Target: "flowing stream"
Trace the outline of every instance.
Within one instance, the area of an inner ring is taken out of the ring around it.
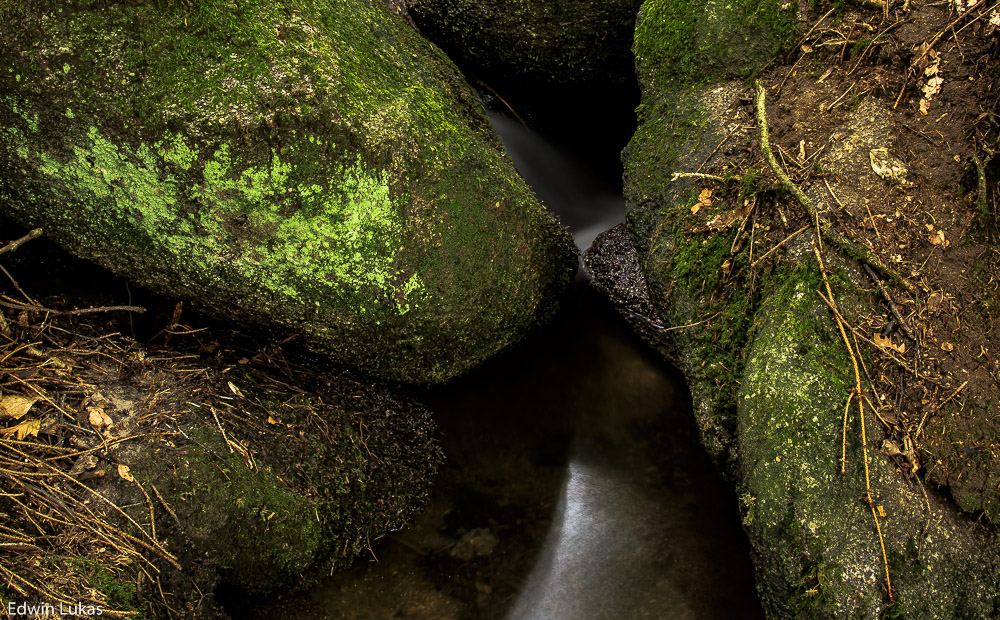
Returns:
[[[698,440],[683,378],[638,339],[605,299],[580,275],[555,320],[523,343],[455,382],[414,394],[434,412],[443,437],[446,458],[428,505],[411,526],[373,543],[371,556],[359,558],[352,570],[330,577],[305,598],[277,603],[259,616],[297,618],[615,618],[762,618],[754,587],[748,547],[739,525],[735,498],[714,471]],[[519,169],[545,204],[569,226],[581,248],[624,217],[624,204],[618,187],[605,187],[558,148],[514,122],[494,114],[492,120]]]

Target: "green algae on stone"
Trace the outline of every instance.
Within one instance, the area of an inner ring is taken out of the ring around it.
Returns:
[[[789,43],[797,28],[797,6],[778,0],[753,0],[693,2],[689,0],[645,0],[636,24],[634,51],[637,69],[644,89],[690,85],[701,86],[746,74],[760,67]]]
[[[287,5],[251,1],[234,7],[206,1],[166,6],[151,1],[105,7],[99,3],[0,3],[0,17],[15,25],[0,55],[12,70],[0,73],[0,170],[0,195],[7,213],[45,232],[73,252],[151,288],[192,299],[223,316],[303,334],[308,344],[342,362],[381,376],[411,381],[441,381],[462,372],[516,341],[550,313],[575,264],[570,237],[539,204],[502,151],[474,94],[442,53],[377,4],[351,0],[316,0]]]
[[[743,0],[728,3],[663,0],[645,0],[637,19],[633,49],[636,71],[642,92],[642,100],[637,112],[639,126],[623,155],[626,166],[626,197],[632,209],[643,208],[649,200],[663,206],[675,164],[682,153],[691,153],[709,126],[706,117],[719,111],[713,102],[725,97],[705,87],[743,77],[762,66],[789,43],[797,28],[796,7],[778,0]]]
[[[208,424],[183,429],[193,444],[182,458],[173,458],[171,450],[152,455],[134,465],[135,472],[146,479],[158,482],[161,492],[184,526],[182,535],[207,558],[214,563],[225,580],[254,593],[273,591],[307,570],[322,557],[326,542],[312,502],[281,481],[269,465],[258,466],[256,471],[249,468],[240,455],[230,450],[217,429]]]

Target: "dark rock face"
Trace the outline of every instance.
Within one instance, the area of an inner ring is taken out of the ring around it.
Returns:
[[[461,58],[464,65],[473,73],[484,79],[516,79],[538,84],[572,84],[585,82],[618,83],[631,61],[629,52],[639,0],[507,0],[495,1],[473,0],[407,0],[408,10],[423,32],[454,58]]]
[[[353,0],[318,0],[290,5],[256,2],[222,7],[213,2],[161,3],[0,3],[0,18],[12,26],[5,31],[0,82],[0,200],[8,214],[29,226],[38,226],[67,249],[157,291],[193,300],[219,315],[304,336],[306,343],[341,363],[396,381],[437,382],[459,374],[513,343],[550,314],[576,263],[572,241],[519,177],[492,132],[478,100],[449,61],[382,4]]]
[[[634,329],[673,363],[680,364],[672,341],[663,330],[664,326],[659,323],[660,312],[653,304],[642,268],[627,225],[620,224],[599,235],[584,253],[583,258],[584,267],[592,279],[595,288],[608,296]]]

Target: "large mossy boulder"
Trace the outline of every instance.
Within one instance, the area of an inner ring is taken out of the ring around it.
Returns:
[[[513,79],[538,84],[621,83],[631,64],[630,50],[636,15],[642,0],[405,0],[408,11],[423,32],[481,79],[505,81]]]
[[[214,369],[201,370],[197,384],[181,379],[192,368],[144,369],[124,381],[105,384],[101,389],[116,406],[109,414],[117,425],[116,434],[149,431],[143,426],[148,390],[158,389],[162,410],[179,412],[172,416],[175,432],[165,436],[154,433],[114,448],[109,459],[126,465],[137,482],[154,485],[169,513],[160,512],[156,527],[180,562],[181,576],[165,567],[176,587],[184,589],[183,573],[201,576],[202,585],[261,598],[307,587],[320,578],[347,567],[377,539],[406,525],[415,511],[423,505],[442,457],[429,410],[379,384],[360,384],[348,375],[327,376],[322,389],[311,395],[273,380],[263,373],[234,368],[224,374]],[[106,495],[122,498],[122,505],[143,506],[141,490],[116,476],[105,477]]]
[[[995,535],[905,477],[876,447],[883,445],[884,430],[870,408],[866,419],[868,467],[855,408],[852,413],[846,475],[841,473],[843,409],[854,380],[851,361],[816,290],[823,284],[815,263],[791,271],[770,289],[755,317],[754,330],[747,345],[738,395],[739,484],[744,522],[753,548],[759,589],[765,609],[774,617],[824,617],[989,618],[1000,614],[1000,542]],[[841,307],[855,310],[874,301],[856,290],[840,300]],[[889,598],[880,537],[884,545],[894,599]],[[869,474],[873,506],[867,504],[866,470]],[[873,516],[876,510],[882,515],[877,529]]]
[[[977,525],[952,504],[904,473],[880,451],[885,430],[868,409],[863,443],[856,409],[851,409],[845,472],[841,473],[844,409],[855,380],[851,361],[827,307],[816,293],[825,286],[806,233],[788,242],[778,262],[755,267],[746,244],[770,226],[786,232],[777,213],[758,213],[757,230],[748,208],[763,195],[792,211],[795,203],[763,186],[758,130],[746,85],[732,80],[762,66],[796,31],[796,17],[778,2],[711,3],[704,11],[682,3],[650,0],[644,4],[636,29],[636,64],[643,94],[639,128],[625,152],[626,227],[603,235],[584,257],[588,268],[650,342],[680,366],[689,381],[702,442],[736,487],[754,558],[758,589],[770,617],[992,617],[1000,613],[1000,543],[995,532]],[[883,182],[870,168],[868,154],[890,132],[882,105],[864,101],[836,131],[839,139],[818,162],[834,192],[845,197],[861,191],[877,196]],[[842,312],[849,322],[878,303],[877,292],[862,288],[861,269],[826,246],[827,269]],[[723,183],[673,174],[701,169],[729,177]],[[879,534],[873,515],[877,510],[892,587],[890,597]],[[810,192],[814,199],[825,187],[818,183]],[[873,505],[867,504],[868,471]],[[740,221],[746,221],[747,235],[740,235]]]
[[[516,341],[551,312],[575,265],[573,242],[520,179],[490,127],[479,101],[446,56],[378,2],[343,0],[222,4],[215,2],[19,2],[3,0],[0,15],[6,25],[0,55],[0,201],[5,212],[29,226],[38,226],[67,249],[149,288],[195,301],[218,315],[303,335],[306,343],[340,362],[388,379],[439,382],[460,373]]]

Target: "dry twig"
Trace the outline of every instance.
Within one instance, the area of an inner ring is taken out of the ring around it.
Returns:
[[[35,228],[27,233],[27,234],[16,240],[10,242],[6,245],[0,248],[0,255],[9,252],[13,252],[25,243],[41,236],[43,232],[41,228]]]

